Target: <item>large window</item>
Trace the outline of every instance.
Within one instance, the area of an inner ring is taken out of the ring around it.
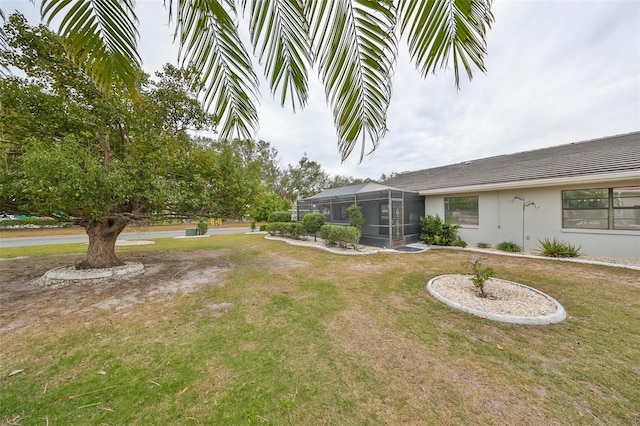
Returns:
[[[634,230],[640,230],[640,187],[624,187],[620,188],[612,188],[611,192],[613,212],[613,229]]]
[[[466,196],[464,197],[450,197],[444,198],[445,210],[445,220],[448,220],[455,224],[462,225],[479,225],[478,206],[478,196]]]
[[[640,230],[640,187],[620,187],[618,188],[605,188],[578,190],[562,191],[562,228],[595,229]]]

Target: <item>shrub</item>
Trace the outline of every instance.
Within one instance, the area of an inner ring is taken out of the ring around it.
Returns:
[[[491,248],[491,245],[487,243],[482,242],[478,242],[480,243],[477,243],[477,247],[480,248]]]
[[[537,240],[540,244],[542,251],[541,249],[543,255],[551,257],[576,257],[580,255],[580,246],[576,247],[567,243],[558,240],[554,237],[552,241],[547,238],[543,240]]]
[[[269,214],[268,219],[268,223],[275,222],[291,222],[291,213],[288,211],[277,211]]]
[[[296,222],[272,222],[266,225],[266,230],[270,235],[275,236],[280,236],[288,238],[296,239],[300,239],[304,232],[303,224]]]
[[[302,223],[296,222],[285,222],[285,237],[295,239],[301,239],[304,234],[304,227]]]
[[[464,248],[468,245],[467,244],[465,241],[461,240],[457,240],[455,243],[456,246]]]
[[[198,236],[199,235],[205,235],[208,231],[208,218],[204,217],[203,217],[198,220],[197,227]]]
[[[285,227],[288,222],[271,222],[266,225],[266,226],[265,230],[272,236],[285,236],[286,231]]]
[[[254,232],[256,228],[256,221],[254,220],[252,220],[250,224],[251,232]]]
[[[360,230],[362,226],[365,222],[364,217],[359,207],[355,204],[348,207],[347,211],[349,219],[349,225],[356,228]]]
[[[267,230],[267,225],[263,224],[261,226],[260,224],[259,231],[261,231],[262,232]]]
[[[356,250],[360,236],[360,232],[357,228],[350,226],[328,225],[323,225],[320,229],[320,235],[328,246],[338,246],[343,248],[352,247]]]
[[[28,217],[26,218],[10,219],[6,219],[0,220],[0,229],[7,228],[7,229],[14,228],[31,228],[44,227],[48,228],[63,227],[70,227],[74,223],[62,221],[57,219],[43,219],[35,217]]]
[[[314,241],[317,241],[317,233],[320,229],[325,223],[325,218],[323,214],[313,212],[315,213],[308,213],[303,216],[302,221],[303,226],[306,233],[314,235]]]
[[[446,220],[443,222],[439,215],[433,216],[429,216],[421,218],[421,240],[425,241],[426,244],[431,245],[451,246],[456,244],[459,239],[457,235],[457,231],[461,227]]]
[[[499,250],[509,252],[521,252],[522,248],[517,244],[513,242],[509,242],[505,241],[500,243],[495,247]]]
[[[472,271],[472,275],[471,280],[474,285],[479,291],[479,296],[483,298],[488,297],[484,290],[484,285],[488,279],[494,276],[494,270],[490,267],[482,268],[482,262],[483,258],[481,257],[475,260],[471,260],[471,259],[466,262],[466,265],[470,267]]]

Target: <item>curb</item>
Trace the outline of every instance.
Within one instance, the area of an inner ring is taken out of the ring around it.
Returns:
[[[443,277],[452,276],[452,274],[442,275],[433,278],[428,282],[426,287],[428,292],[435,298],[446,305],[458,310],[477,316],[495,321],[513,324],[524,325],[547,325],[561,322],[566,319],[566,312],[560,303],[550,296],[534,288],[515,282],[504,280],[500,280],[526,289],[544,297],[556,306],[556,311],[552,314],[533,316],[520,316],[500,314],[496,314],[469,307],[447,298],[436,291],[433,287],[434,282]]]

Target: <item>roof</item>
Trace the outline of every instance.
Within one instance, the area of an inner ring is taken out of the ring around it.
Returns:
[[[367,193],[390,190],[396,190],[398,189],[372,182],[368,182],[360,184],[328,189],[305,199],[305,200],[326,198],[342,196],[347,196]]]
[[[391,185],[399,189],[418,191],[423,193],[451,188],[461,188],[492,184],[520,182],[524,183],[536,180],[556,180],[580,176],[597,175],[605,173],[625,175],[640,180],[640,131],[620,135],[505,155],[501,155],[444,166],[400,174],[384,182],[385,185]]]

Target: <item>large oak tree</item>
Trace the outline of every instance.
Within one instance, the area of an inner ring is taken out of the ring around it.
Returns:
[[[25,77],[9,76],[0,80],[0,152],[3,162],[0,174],[0,197],[5,209],[49,215],[62,215],[76,221],[84,227],[89,237],[89,247],[86,258],[77,265],[81,268],[103,268],[121,264],[115,253],[115,240],[129,221],[152,217],[243,216],[252,203],[260,183],[259,165],[244,162],[241,155],[228,148],[215,150],[195,143],[186,131],[208,129],[214,125],[214,118],[203,110],[196,96],[200,88],[189,72],[168,65],[153,78],[138,72],[135,90],[123,90],[115,83],[109,96],[67,55],[62,39],[44,26],[30,27],[22,15],[11,15],[2,29],[6,48],[0,52],[0,61],[24,73]]]

